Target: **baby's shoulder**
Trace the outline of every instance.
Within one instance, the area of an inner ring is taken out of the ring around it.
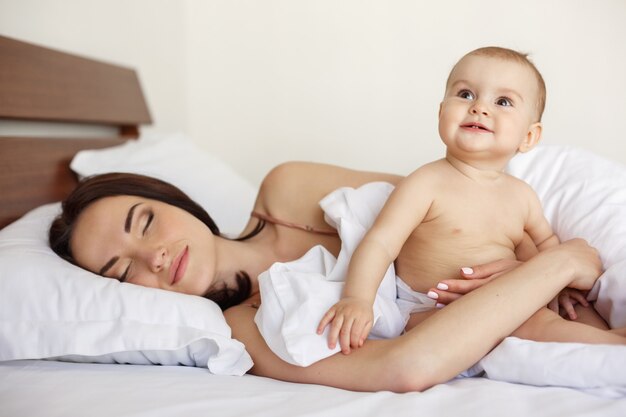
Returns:
[[[507,186],[511,186],[526,190],[529,190],[534,192],[533,188],[526,182],[523,180],[511,175],[507,173],[503,173],[503,179],[507,182]]]
[[[429,180],[433,181],[438,179],[445,175],[448,168],[446,165],[445,160],[440,159],[423,165],[416,169],[405,178],[417,180]]]
[[[526,182],[520,179],[509,174],[504,173],[504,177],[505,181],[503,185],[508,191],[511,191],[519,195],[523,198],[527,200],[537,200],[538,198],[536,191]]]

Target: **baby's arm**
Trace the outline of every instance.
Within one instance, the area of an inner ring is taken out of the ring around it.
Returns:
[[[538,197],[532,189],[528,185],[526,191],[528,194],[528,203],[529,207],[527,217],[525,224],[525,230],[540,252],[552,247],[557,246],[560,242],[546,218],[545,218],[541,204]]]
[[[392,193],[378,216],[374,224],[355,251],[351,259],[341,300],[328,310],[320,322],[317,331],[320,335],[326,326],[330,324],[329,347],[334,348],[338,339],[343,352],[348,354],[351,348],[357,348],[362,345],[373,324],[373,316],[372,307],[378,288],[387,268],[397,257],[403,245],[410,235],[426,216],[432,201],[432,168],[427,166],[419,169],[401,181]]]
[[[557,246],[560,242],[544,215],[540,201],[534,191],[530,190],[529,215],[525,227],[528,234],[536,246],[538,251],[543,251],[551,247]],[[578,317],[574,307],[577,302],[586,307],[590,306],[589,305],[583,293],[574,289],[564,288],[550,303],[547,307],[559,314],[559,307],[562,307],[571,320],[576,320]]]

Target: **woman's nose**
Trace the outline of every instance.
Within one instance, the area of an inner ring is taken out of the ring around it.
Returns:
[[[154,272],[159,272],[164,269],[167,263],[168,259],[168,250],[164,247],[161,246],[157,248],[146,254],[149,268]]]

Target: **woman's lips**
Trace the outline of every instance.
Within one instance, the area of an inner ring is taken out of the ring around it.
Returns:
[[[177,257],[174,261],[170,270],[171,280],[171,285],[177,284],[176,283],[181,280],[185,273],[188,262],[188,245],[183,250]]]

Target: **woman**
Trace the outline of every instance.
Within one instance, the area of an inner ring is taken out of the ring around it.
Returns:
[[[525,320],[547,320],[543,314],[534,314],[567,285],[584,290],[591,287],[602,270],[596,251],[581,240],[570,241],[542,253],[516,268],[512,263],[497,263],[475,267],[475,276],[486,276],[503,272],[502,276],[473,291],[415,326],[403,336],[391,340],[369,341],[349,355],[337,354],[304,369],[285,363],[270,351],[253,322],[259,299],[257,275],[275,262],[295,260],[319,243],[336,256],[341,248],[339,238],[325,223],[317,201],[340,186],[356,187],[371,181],[399,182],[400,177],[352,170],[327,165],[294,162],[277,166],[264,179],[253,209],[253,216],[239,239],[231,240],[219,236],[219,231],[208,215],[173,186],[151,179],[124,174],[95,177],[79,186],[64,204],[64,212],[51,226],[50,239],[52,248],[63,257],[93,272],[135,284],[209,297],[220,303],[235,338],[243,342],[255,363],[250,373],[288,381],[320,384],[362,391],[390,390],[400,392],[421,390],[450,379],[471,366],[487,353],[501,340],[512,333],[523,337]]]

